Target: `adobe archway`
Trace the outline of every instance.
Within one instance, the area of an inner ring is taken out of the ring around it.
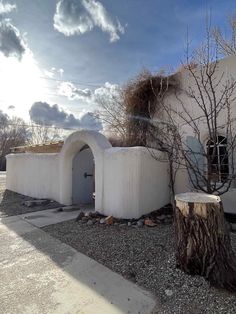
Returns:
[[[84,145],[88,145],[92,152],[94,157],[95,165],[95,189],[96,193],[95,202],[95,209],[99,211],[103,211],[103,172],[104,154],[104,150],[111,148],[111,145],[105,136],[95,131],[89,130],[81,130],[73,133],[67,138],[64,144],[60,153],[60,162],[59,166],[60,174],[60,203],[67,205],[72,205],[72,165],[73,159],[77,152],[81,150]]]

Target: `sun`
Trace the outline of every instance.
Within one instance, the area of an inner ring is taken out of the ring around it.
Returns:
[[[13,57],[6,57],[1,54],[0,57],[0,86],[1,90],[0,97],[0,110],[21,117],[25,119],[29,119],[29,115],[28,112],[32,104],[36,101],[41,100],[44,95],[46,82],[42,78],[42,73],[40,69],[31,52],[27,51],[23,56],[21,60],[19,60]],[[8,108],[13,108],[14,105],[14,110],[9,111]]]

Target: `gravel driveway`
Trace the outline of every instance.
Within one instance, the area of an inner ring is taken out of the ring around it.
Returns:
[[[155,293],[160,301],[158,308],[162,308],[161,313],[159,310],[155,313],[191,314],[204,313],[224,314],[236,313],[236,295],[231,294],[211,288],[205,280],[201,277],[195,277],[189,276],[180,271],[175,268],[174,249],[174,235],[172,225],[158,225],[158,227],[152,228],[145,227],[140,228],[113,226],[78,224],[76,221],[72,220],[55,225],[44,227],[43,230],[49,233],[53,236],[70,245],[79,251],[89,256],[130,280],[135,282],[139,285],[146,288]],[[236,235],[232,234],[233,247],[236,249]]]

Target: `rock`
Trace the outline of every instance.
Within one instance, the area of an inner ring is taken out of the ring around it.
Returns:
[[[35,206],[45,205],[51,202],[49,201],[51,200],[45,199],[40,199],[38,200],[34,200],[33,202]]]
[[[70,205],[72,206],[64,206],[63,209],[64,212],[69,212],[73,211],[80,210],[80,207],[75,205],[76,206]]]
[[[162,222],[163,221],[165,220],[166,216],[165,215],[161,215],[156,218],[156,219]]]
[[[105,223],[105,219],[103,218],[100,219],[100,224],[104,224]]]
[[[144,224],[149,227],[155,227],[157,224],[152,221],[152,220],[147,218],[146,220],[145,218]]]
[[[28,207],[33,207],[34,205],[33,201],[27,201],[23,202],[23,206],[24,205]]]
[[[90,212],[85,212],[85,217],[92,217],[90,214]]]
[[[28,207],[40,206],[48,204],[50,201],[51,200],[41,199],[36,199],[38,200],[33,200],[25,201],[23,204]]]
[[[170,297],[171,296],[173,295],[173,290],[167,289],[166,288],[165,293],[166,295]]]
[[[62,212],[64,210],[62,209],[64,208],[60,207],[56,209],[56,212]]]
[[[77,221],[81,220],[84,216],[84,213],[82,212],[80,212],[76,219],[76,221]]]
[[[113,216],[109,216],[105,218],[105,223],[108,225],[112,225],[113,223]]]
[[[93,225],[93,221],[92,220],[88,220],[87,225]]]
[[[97,211],[92,211],[94,212],[90,212],[90,217],[93,218],[98,218],[99,214]]]
[[[144,223],[143,219],[141,219],[137,221],[137,225],[138,227],[142,227]]]
[[[118,226],[119,225],[116,221],[116,223],[114,223],[114,226]]]
[[[88,217],[84,216],[80,219],[83,221],[87,221],[86,222],[88,221]]]
[[[132,225],[131,221],[130,223],[129,221],[127,225],[130,227]]]

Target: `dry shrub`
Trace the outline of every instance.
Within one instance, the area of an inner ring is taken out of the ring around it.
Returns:
[[[150,123],[150,119],[152,119],[155,113],[161,110],[161,104],[164,96],[170,87],[176,86],[176,82],[173,76],[156,75],[152,75],[148,70],[144,70],[133,79],[131,80],[124,86],[123,93],[127,117],[127,137],[126,141],[128,146],[146,146],[147,142],[147,136],[148,130]]]
[[[112,147],[125,147],[127,143],[123,141],[123,139],[119,137],[110,136],[109,138],[108,136],[108,141],[111,143]]]

